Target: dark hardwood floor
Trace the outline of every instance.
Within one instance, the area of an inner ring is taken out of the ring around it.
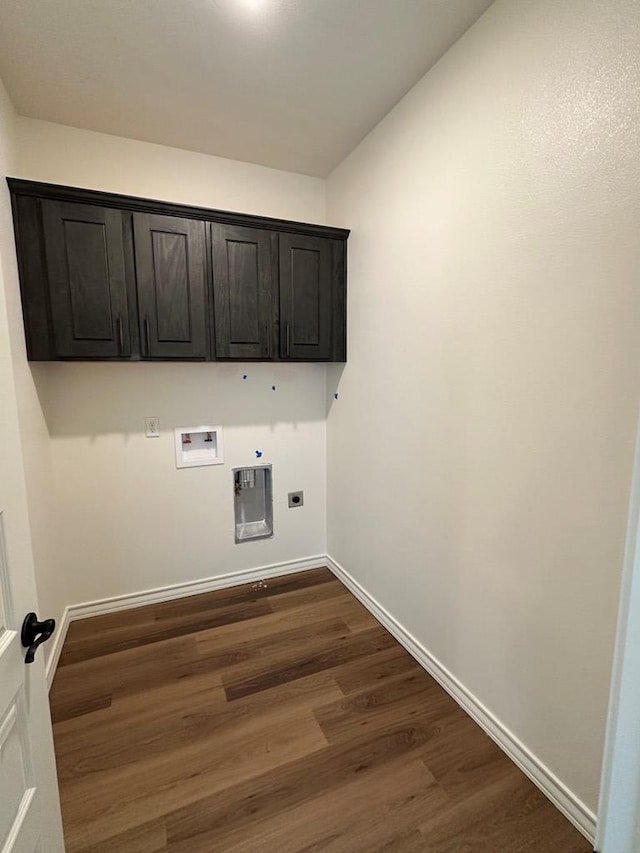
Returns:
[[[271,580],[260,591],[248,585],[72,623],[51,693],[58,770],[68,853],[173,853],[327,851],[334,853],[414,853],[588,853],[590,845],[471,720],[325,568]]]

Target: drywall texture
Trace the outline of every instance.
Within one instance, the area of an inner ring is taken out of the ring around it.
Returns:
[[[51,438],[61,563],[64,568],[59,579],[68,603],[78,603],[325,553],[326,549],[325,434],[325,369],[324,365],[124,364],[86,364],[31,365]],[[325,187],[321,180],[237,162],[18,117],[19,177],[217,208],[323,223],[325,216]],[[256,463],[256,450],[262,451],[261,463],[273,463],[275,534],[272,540],[234,545],[232,467]],[[176,470],[172,428],[210,423],[224,426],[225,465]],[[162,434],[158,440],[143,437],[145,416],[159,416]],[[305,507],[288,510],[286,500],[288,490],[305,489]]]
[[[596,807],[639,392],[640,144],[640,6],[633,0],[497,1],[328,179],[328,219],[333,225],[350,225],[349,262],[350,361],[343,372],[329,371],[328,470],[328,551],[553,771],[590,809]]]
[[[15,172],[17,158],[16,127],[18,119],[0,82],[0,98],[2,118],[2,131],[5,148],[1,172],[2,178],[0,210],[1,257],[8,322],[8,339],[11,349],[11,363],[20,429],[21,455],[28,502],[32,547],[42,615],[60,620],[66,603],[57,573],[55,529],[52,517],[55,498],[53,494],[51,458],[48,432],[31,372],[26,358],[16,257],[9,195],[4,176]],[[44,647],[45,657],[50,653],[51,643]],[[9,398],[2,394],[3,406]]]

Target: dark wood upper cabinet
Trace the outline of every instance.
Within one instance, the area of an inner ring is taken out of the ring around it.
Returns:
[[[46,272],[48,279],[54,350],[57,356],[72,358],[127,358],[130,354],[122,221],[119,211],[93,206],[46,200],[42,202],[42,226]]]
[[[282,234],[280,238],[280,289],[281,357],[285,359],[314,359],[328,360],[331,356],[331,311],[332,297],[330,284],[331,252],[330,240],[304,235]]]
[[[317,236],[290,234],[280,234],[280,299],[281,355],[282,359],[301,360],[346,360],[344,329],[345,295],[344,290],[344,254],[342,245],[336,245],[337,241]]]
[[[273,232],[253,228],[213,223],[211,229],[215,332],[215,358],[244,359],[273,359],[275,351],[274,331],[277,312],[277,235]]]
[[[346,361],[346,247],[348,230],[182,205],[8,178],[12,199],[27,349],[30,360],[93,359]]]
[[[205,359],[208,353],[207,327],[208,321],[206,274],[205,225],[199,221],[155,214],[135,213],[133,217],[135,264],[143,357],[163,359]]]

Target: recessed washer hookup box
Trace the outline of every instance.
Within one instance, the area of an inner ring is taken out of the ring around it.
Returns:
[[[234,486],[235,542],[239,543],[251,540],[273,537],[272,465],[266,465],[260,466],[237,468],[233,469]]]
[[[222,430],[221,426],[200,426],[196,427],[185,427],[175,428],[175,439],[176,467],[179,468],[223,464]]]

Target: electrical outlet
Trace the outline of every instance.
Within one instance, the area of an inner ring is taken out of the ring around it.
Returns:
[[[298,491],[294,492],[288,493],[288,507],[291,508],[299,507],[304,505],[304,495],[303,491]]]
[[[156,415],[152,417],[145,417],[145,437],[159,437],[160,433],[159,428],[159,419]]]

